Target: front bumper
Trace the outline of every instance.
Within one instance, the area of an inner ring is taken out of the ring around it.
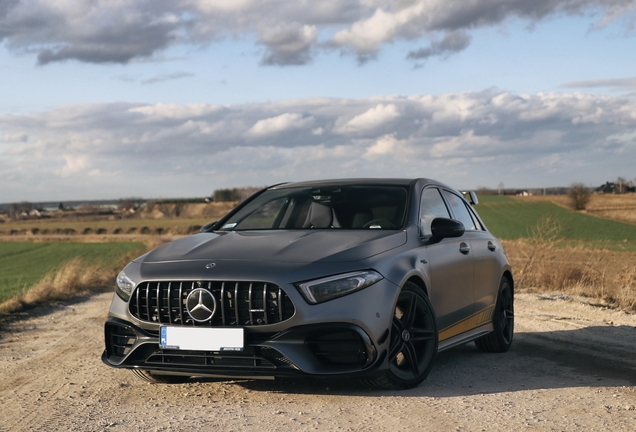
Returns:
[[[260,377],[309,375],[318,376],[349,375],[367,375],[383,367],[385,354],[381,353],[363,329],[351,323],[332,323],[297,326],[275,333],[254,332],[245,327],[245,349],[241,352],[187,351],[159,348],[159,331],[143,329],[129,322],[111,317],[105,323],[105,334],[106,348],[102,356],[103,363],[116,368],[138,368],[160,372],[198,376],[229,377]]]

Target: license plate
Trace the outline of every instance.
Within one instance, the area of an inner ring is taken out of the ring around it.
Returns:
[[[244,335],[243,328],[199,328],[177,327],[162,326],[160,332],[160,348],[165,349],[190,350],[199,351],[243,351],[244,345]]]

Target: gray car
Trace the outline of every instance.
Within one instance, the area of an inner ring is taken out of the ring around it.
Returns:
[[[478,200],[473,192],[465,195],[446,185],[429,179],[351,179],[279,184],[256,193],[219,220],[203,227],[199,233],[161,246],[129,263],[117,277],[116,289],[105,326],[104,362],[109,366],[129,369],[137,376],[151,382],[180,382],[194,376],[260,378],[304,376],[355,376],[376,387],[394,389],[415,387],[427,377],[437,352],[472,341],[484,352],[506,352],[512,344],[514,322],[512,273],[501,243],[489,232],[473,208]]]

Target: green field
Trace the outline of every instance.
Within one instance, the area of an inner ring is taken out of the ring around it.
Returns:
[[[1,242],[0,247],[0,303],[25,291],[42,279],[48,273],[54,271],[76,257],[80,257],[87,265],[96,264],[112,272],[111,268],[129,254],[142,254],[146,248],[142,243],[68,243]]]
[[[619,251],[636,251],[636,225],[600,218],[581,213],[568,210],[547,201],[525,201],[521,198],[517,198],[501,196],[485,196],[480,198],[480,204],[475,207],[478,212],[491,232],[500,238],[512,240],[531,237],[533,228],[536,228],[540,220],[548,214],[560,227],[557,240],[563,244],[574,245],[582,245],[586,247],[603,248]]]

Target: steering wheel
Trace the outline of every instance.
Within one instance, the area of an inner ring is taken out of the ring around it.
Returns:
[[[363,228],[370,228],[375,225],[377,225],[385,229],[394,229],[395,225],[389,220],[385,218],[376,218],[368,222],[363,225]]]

